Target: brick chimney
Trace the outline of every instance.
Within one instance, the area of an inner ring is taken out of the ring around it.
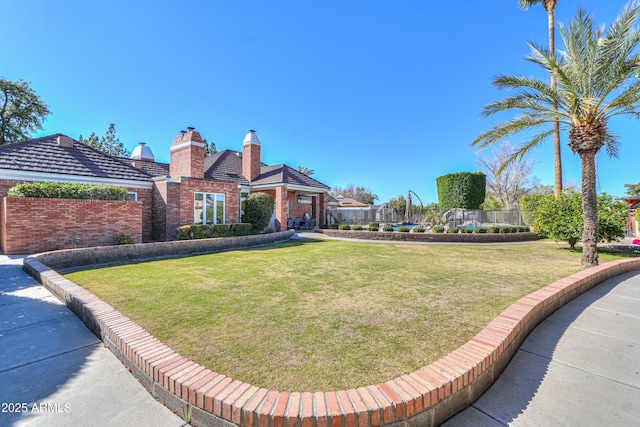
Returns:
[[[180,181],[181,177],[204,179],[204,143],[199,132],[193,130],[195,128],[188,128],[188,131],[181,131],[180,135],[174,138],[173,142],[170,149],[170,176],[173,181]]]
[[[256,133],[255,130],[250,130],[245,136],[242,147],[243,148],[242,155],[242,174],[251,182],[260,175],[261,164],[260,153],[260,142]]]

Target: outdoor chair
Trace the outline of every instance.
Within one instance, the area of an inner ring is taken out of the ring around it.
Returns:
[[[300,228],[304,230],[308,230],[309,229],[310,221],[309,219],[305,219],[303,223],[301,223]]]
[[[316,219],[314,218],[310,220],[309,229],[311,230],[315,229],[316,223]]]
[[[294,219],[288,219],[287,224],[287,229],[290,229],[294,228]]]
[[[293,223],[293,227],[295,230],[299,230],[300,228],[301,219],[299,218],[295,218]]]

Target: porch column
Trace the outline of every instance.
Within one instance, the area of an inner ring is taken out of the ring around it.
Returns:
[[[328,201],[326,193],[320,193],[313,197],[314,219],[315,217],[317,226],[322,226],[326,222],[325,218],[326,214],[326,211],[328,207]]]
[[[286,186],[281,186],[276,188],[275,207],[276,214],[275,225],[276,231],[282,231],[286,230],[287,222],[287,190]]]

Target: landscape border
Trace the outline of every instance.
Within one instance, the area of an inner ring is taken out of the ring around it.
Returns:
[[[294,232],[289,231],[264,235],[81,249],[72,249],[33,255],[24,259],[24,269],[64,302],[110,349],[153,396],[194,426],[231,426],[256,427],[300,426],[304,427],[427,426],[438,425],[471,404],[497,379],[527,335],[544,319],[567,302],[605,280],[623,273],[640,269],[640,258],[617,260],[593,267],[557,281],[522,298],[507,308],[466,344],[437,361],[413,372],[379,384],[347,390],[324,392],[281,392],[257,387],[212,371],[178,354],[121,313],[86,290],[61,276],[55,269],[66,269],[99,264],[124,263],[147,258],[179,256],[267,244],[289,239]]]

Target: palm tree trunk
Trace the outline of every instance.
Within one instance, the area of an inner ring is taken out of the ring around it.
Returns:
[[[560,196],[563,187],[562,178],[562,169],[561,154],[559,121],[555,119],[553,124],[554,167],[554,192],[556,199]],[[547,8],[548,18],[549,46],[550,51],[555,54],[555,29],[554,8],[556,3],[554,2],[545,3],[545,7]],[[551,86],[556,89],[556,80],[553,74],[551,76]],[[552,106],[553,112],[558,113],[558,105],[555,101]]]
[[[598,254],[597,250],[598,232],[597,202],[595,157],[598,149],[580,151],[579,155],[581,160],[582,180],[582,196],[583,218],[584,226],[582,238],[582,265],[586,267],[590,267],[598,265]]]

